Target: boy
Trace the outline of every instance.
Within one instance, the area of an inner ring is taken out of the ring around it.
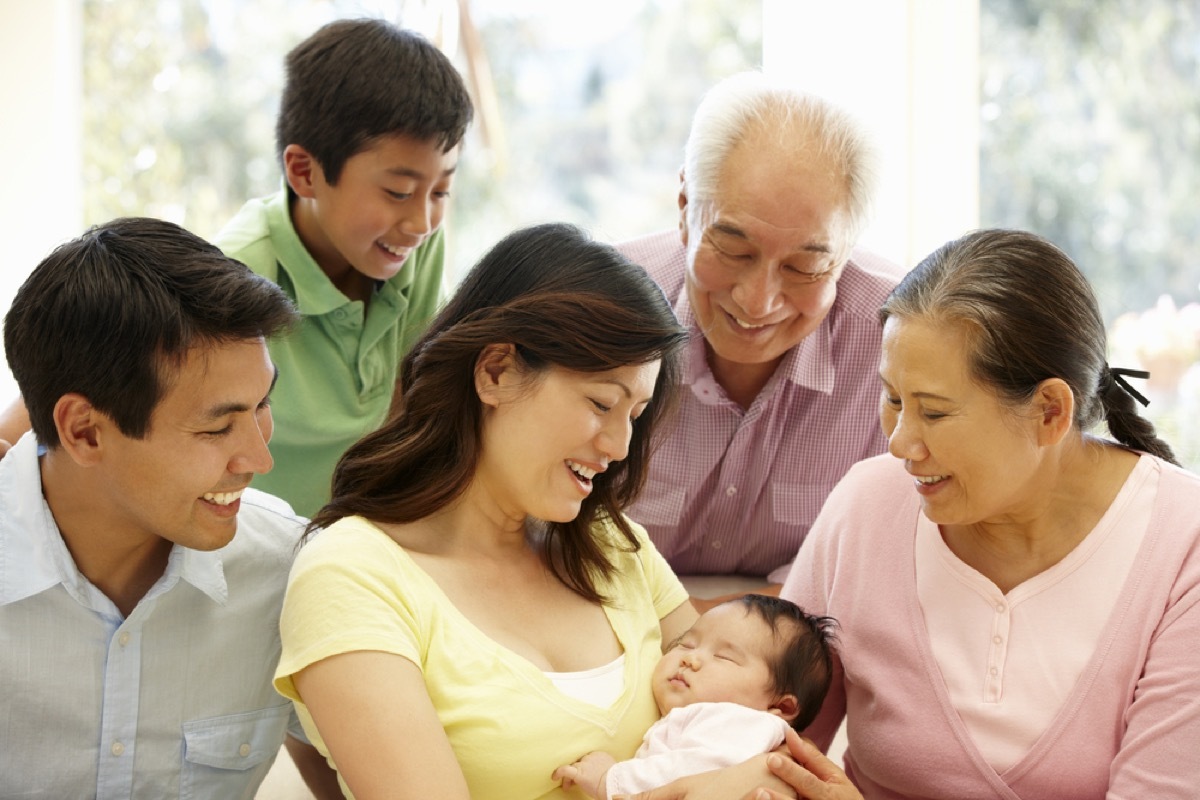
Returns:
[[[441,303],[444,245],[441,228],[459,153],[459,145],[474,112],[464,83],[450,61],[423,37],[379,19],[339,20],[324,26],[286,55],[286,82],[276,127],[277,151],[287,186],[274,195],[248,202],[215,239],[225,252],[276,283],[295,301],[303,318],[295,330],[268,343],[281,377],[271,397],[277,430],[271,447],[277,465],[271,474],[256,476],[255,487],[289,500],[297,512],[309,517],[328,500],[332,470],[346,447],[381,423],[389,409],[400,360]]]
[[[823,701],[832,676],[831,648],[835,623],[831,618],[810,616],[793,603],[779,598],[752,594],[733,599],[708,610],[663,656],[652,675],[653,693],[663,717],[650,728],[634,758],[620,763],[607,753],[593,752],[555,771],[554,778],[562,780],[564,788],[576,786],[597,800],[654,789],[681,777],[736,764],[780,746],[790,725],[799,732],[813,720]]]

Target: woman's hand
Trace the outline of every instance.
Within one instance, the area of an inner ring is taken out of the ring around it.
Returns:
[[[862,800],[862,796],[839,767],[810,742],[803,739],[792,730],[787,730],[785,741],[791,760],[773,752],[767,759],[768,768],[797,792],[798,797],[810,800]],[[788,796],[764,788],[750,794],[743,800],[782,800]]]

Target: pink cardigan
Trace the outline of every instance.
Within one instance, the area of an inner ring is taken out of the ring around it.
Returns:
[[[868,800],[1001,798],[1008,800],[1139,798],[1193,800],[1200,797],[1200,477],[1164,463],[1148,531],[1096,651],[1058,715],[1026,756],[998,775],[978,752],[951,704],[930,647],[915,589],[914,542],[919,499],[900,461],[886,454],[857,464],[833,491],[800,552],[781,594],[814,613],[832,615],[840,621],[840,656],[834,683],[818,718],[805,733],[826,749],[844,716],[847,720],[846,770]]]

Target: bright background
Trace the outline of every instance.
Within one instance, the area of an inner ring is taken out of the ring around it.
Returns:
[[[324,22],[344,16],[383,16],[426,33],[460,65],[476,98],[478,115],[469,135],[447,225],[452,269],[458,274],[503,234],[520,225],[559,219],[580,223],[601,239],[618,240],[675,224],[676,178],[690,114],[706,86],[735,71],[758,67],[831,98],[856,112],[880,142],[886,160],[881,202],[863,243],[908,266],[940,244],[978,226],[1024,227],[1041,233],[1065,248],[1089,275],[1111,325],[1112,364],[1151,369],[1149,414],[1186,462],[1200,468],[1200,97],[1200,20],[1195,0],[686,0],[395,0],[387,2],[284,0],[0,0],[0,147],[7,157],[0,221],[6,253],[0,276],[0,308],[6,308],[25,275],[54,245],[116,215],[162,216],[211,237],[247,197],[271,193],[281,182],[272,149],[283,53]],[[0,367],[0,405],[16,391],[8,371]]]

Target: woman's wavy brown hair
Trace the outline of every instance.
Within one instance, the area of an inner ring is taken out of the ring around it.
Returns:
[[[644,270],[607,245],[592,240],[578,228],[564,224],[547,224],[516,231],[497,243],[467,275],[457,291],[402,362],[397,395],[389,421],[348,449],[334,471],[331,501],[311,520],[310,531],[354,514],[383,523],[410,523],[437,512],[463,493],[473,478],[480,454],[483,405],[474,386],[477,359],[488,344],[513,344],[521,367],[534,375],[554,367],[580,372],[599,372],[661,359],[653,400],[634,424],[628,456],[595,477],[593,489],[574,521],[545,523],[544,555],[552,571],[566,586],[591,601],[604,602],[597,578],[607,578],[614,568],[592,530],[597,520],[611,519],[632,549],[638,544],[622,512],[636,498],[645,480],[655,431],[673,403],[679,381],[681,350],[688,334],[678,324],[663,293]]]

